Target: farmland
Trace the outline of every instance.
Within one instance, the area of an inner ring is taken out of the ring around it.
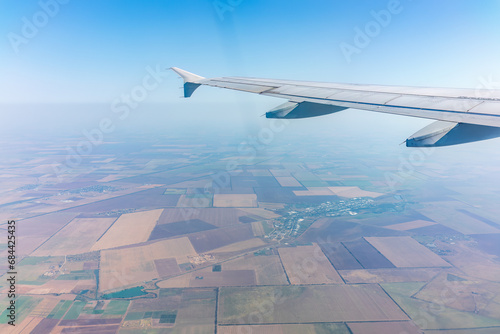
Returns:
[[[408,320],[407,316],[397,306],[383,291],[378,285],[334,285],[330,286],[298,286],[243,288],[222,288],[220,295],[220,305],[218,319],[221,324],[237,324],[242,321],[251,324],[280,323],[304,323],[327,322],[361,321]],[[340,300],[346,300],[346,297],[350,300],[349,304],[334,302]],[[321,302],[322,308],[318,309],[313,306],[317,302]],[[258,310],[265,306],[267,311],[263,313]],[[256,313],[260,315],[257,317],[252,315]]]
[[[415,229],[423,227],[435,225],[436,223],[428,221],[420,220],[415,220],[417,221],[413,221],[384,226],[387,228],[400,231],[403,231]]]
[[[221,132],[217,140],[206,137],[196,145],[192,138],[170,137],[166,133],[151,139],[139,136],[126,141],[116,138],[103,144],[66,175],[53,175],[53,160],[65,159],[65,146],[56,142],[30,144],[35,148],[16,154],[15,164],[2,161],[0,215],[5,220],[18,217],[17,284],[19,319],[13,331],[5,322],[5,311],[0,316],[0,332],[67,333],[216,333],[228,334],[241,332],[314,334],[341,333],[437,334],[496,333],[500,330],[500,210],[498,206],[498,182],[485,171],[497,169],[495,163],[460,174],[433,155],[393,190],[387,187],[386,175],[398,174],[399,151],[389,158],[375,149],[360,155],[356,141],[342,141],[343,145],[306,138],[288,138],[284,147],[279,137],[250,161],[236,152],[241,141]],[[5,309],[9,302],[5,283],[1,288],[0,306]],[[0,257],[8,256],[6,240],[0,242]],[[229,160],[237,164],[235,170],[226,170]],[[0,263],[6,281],[7,261]]]
[[[214,207],[257,207],[257,196],[254,194],[214,194]]]
[[[300,246],[292,248],[279,248],[279,254],[291,284],[314,284],[337,283],[341,283],[343,282],[340,276],[330,264],[328,260],[319,247],[315,244],[311,246]]]
[[[358,239],[358,240],[346,242],[343,242],[343,244],[347,249],[365,269],[388,268],[394,268],[395,266],[384,256],[379,252],[370,244],[364,239]]]
[[[353,323],[348,323],[348,326],[353,334],[376,334],[380,333],[391,334],[399,334],[403,333],[410,334],[420,334],[421,332],[419,328],[413,323],[408,321],[402,322],[375,322]]]
[[[400,282],[427,282],[433,278],[443,270],[439,268],[399,268],[395,269],[389,268],[385,269],[367,269],[345,270],[339,270],[339,273],[346,283],[377,283]]]
[[[350,333],[345,324],[326,323],[328,324],[302,324],[264,325],[255,325],[247,326],[249,325],[241,326],[218,326],[218,333],[225,334],[238,334],[249,330],[251,333],[272,334],[283,334],[287,333],[294,334],[318,334],[325,333],[348,334]]]
[[[155,267],[155,260],[166,259],[174,259],[179,264],[189,262],[188,256],[192,256],[197,255],[188,238],[182,238],[162,241],[143,246],[124,248],[112,250],[106,250],[101,253],[101,279],[100,290],[105,291],[127,286],[147,280],[151,280],[160,276]],[[164,276],[164,268],[160,269]],[[175,271],[177,271],[174,265]]]
[[[189,240],[198,253],[201,253],[214,250],[237,242],[249,240],[254,238],[252,227],[249,223],[244,225],[228,227],[189,235]]]
[[[420,318],[424,329],[434,329],[446,327],[449,328],[476,328],[496,326],[500,326],[500,320],[483,316],[478,314],[456,310],[445,306],[440,303],[430,303],[411,297],[423,287],[425,283],[389,283],[381,285],[384,289],[391,297],[410,317],[418,322]],[[434,312],[433,310],[439,307],[441,312]]]
[[[240,223],[240,218],[252,214],[260,217],[267,218],[271,215],[270,219],[276,217],[277,215],[270,211],[259,209],[253,213],[252,209],[215,208],[198,208],[190,210],[188,209],[165,209],[159,219],[158,224],[159,226],[165,224],[178,223],[188,221],[200,221],[218,227],[223,227]]]
[[[112,248],[129,245],[142,242],[147,241],[163,210],[152,210],[143,212],[131,213],[122,215],[111,227],[97,242],[91,249],[92,251]],[[139,224],[140,228],[136,228]]]
[[[227,269],[232,270],[248,270],[253,269],[256,274],[257,285],[282,285],[287,284],[287,280],[279,258],[277,255],[258,255],[250,254],[242,258],[229,261],[223,264],[223,270]]]
[[[55,235],[46,242],[32,254],[35,256],[63,256],[69,254],[77,254],[89,252],[96,242],[113,223],[116,218],[75,218],[67,225]]]
[[[410,237],[384,237],[380,238],[376,237],[367,237],[366,240],[397,267],[449,267],[449,264],[431,251],[420,244],[415,240]]]

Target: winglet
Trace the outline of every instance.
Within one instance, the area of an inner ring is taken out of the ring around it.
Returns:
[[[195,83],[198,81],[205,79],[205,78],[184,70],[180,69],[176,67],[171,67],[172,70],[182,77],[185,83]]]
[[[184,96],[185,98],[189,98],[193,93],[201,84],[197,82],[205,79],[205,78],[181,69],[175,67],[171,67],[171,69],[175,72],[180,76],[181,76],[184,81]]]

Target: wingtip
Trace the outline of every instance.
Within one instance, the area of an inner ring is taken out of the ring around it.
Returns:
[[[170,69],[177,73],[184,81],[186,83],[197,83],[197,82],[202,80],[206,78],[195,74],[181,69],[176,67],[170,67]]]

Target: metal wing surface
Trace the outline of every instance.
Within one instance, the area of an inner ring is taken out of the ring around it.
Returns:
[[[406,140],[406,145],[410,147],[446,146],[487,139],[500,136],[500,90],[485,90],[389,86],[348,84],[238,77],[224,77],[208,79],[174,67],[172,69],[184,79],[184,96],[189,97],[201,85],[230,89],[287,99],[289,101],[266,113],[266,117],[291,119],[321,116],[350,108],[431,119],[438,121],[421,130]]]

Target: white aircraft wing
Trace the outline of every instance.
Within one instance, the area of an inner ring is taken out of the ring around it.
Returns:
[[[266,113],[266,118],[284,118],[288,119],[321,116],[350,108],[432,119],[437,121],[419,131],[406,140],[406,146],[413,147],[446,146],[493,138],[500,136],[500,90],[486,90],[410,87],[345,84],[235,77],[205,78],[177,68],[171,68],[184,79],[184,96],[189,97],[201,85],[237,90],[288,99],[287,103],[281,105]]]

